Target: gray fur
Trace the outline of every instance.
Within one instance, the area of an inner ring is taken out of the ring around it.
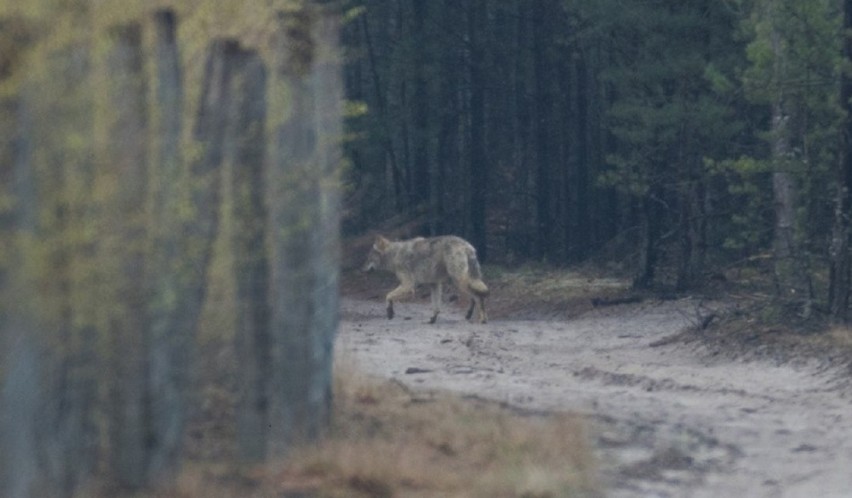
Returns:
[[[403,241],[390,241],[380,236],[373,245],[364,267],[364,271],[381,270],[394,272],[401,284],[386,296],[388,318],[394,318],[393,301],[404,297],[413,295],[416,285],[425,284],[431,287],[433,314],[429,323],[434,323],[440,311],[442,285],[450,280],[464,295],[470,296],[471,302],[467,315],[468,320],[472,317],[474,309],[478,307],[478,321],[484,324],[487,320],[484,303],[489,291],[481,277],[481,269],[476,256],[476,250],[470,243],[457,236],[442,236],[427,238],[420,237]]]

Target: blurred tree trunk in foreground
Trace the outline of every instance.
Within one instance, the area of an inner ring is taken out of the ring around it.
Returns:
[[[274,84],[274,91],[290,96],[288,112],[282,124],[274,132],[270,164],[270,220],[272,283],[272,372],[270,380],[270,419],[269,450],[271,455],[284,455],[295,444],[316,439],[329,423],[331,403],[332,347],[338,319],[338,178],[341,102],[342,91],[336,52],[338,27],[335,18],[313,9],[302,9],[281,14]]]
[[[32,199],[20,205],[33,221],[17,238],[22,262],[29,271],[18,275],[26,298],[18,301],[22,322],[38,343],[34,352],[38,355],[41,396],[36,420],[39,476],[35,493],[49,493],[74,488],[95,468],[97,457],[97,426],[95,404],[98,387],[98,370],[105,364],[96,361],[97,337],[94,300],[85,299],[86,294],[98,295],[99,280],[94,262],[97,257],[95,208],[93,200],[95,170],[93,136],[92,58],[90,45],[82,40],[75,40],[66,46],[49,50],[46,55],[49,78],[33,78],[33,88],[22,91],[20,120],[30,137],[24,140],[30,143],[19,151],[18,177],[23,180],[18,194]],[[85,25],[81,18],[73,18],[80,28]]]
[[[31,323],[27,322],[21,306],[32,294],[20,280],[20,275],[14,270],[24,262],[18,241],[25,232],[30,239],[34,236],[36,214],[27,210],[35,205],[33,179],[27,141],[31,130],[31,110],[21,96],[0,98],[0,198],[5,202],[0,202],[0,497],[19,498],[31,496],[38,476],[37,445],[37,417],[42,390],[39,383],[41,362],[35,344],[37,340]],[[4,39],[3,47],[11,53],[23,48]],[[0,27],[5,29],[7,20],[2,20]],[[0,83],[5,79],[6,74],[0,74]]]
[[[105,226],[108,232],[102,234],[106,260],[115,274],[110,286],[112,306],[108,327],[112,347],[110,352],[113,375],[110,396],[111,465],[120,484],[132,488],[142,487],[146,482],[149,459],[157,444],[152,439],[149,414],[148,369],[148,354],[150,350],[146,284],[146,240],[145,211],[148,180],[147,149],[149,126],[147,106],[147,89],[143,60],[141,27],[137,24],[114,26],[110,31],[112,45],[107,54],[107,67],[111,75],[106,96],[113,110],[103,167],[105,174],[115,186],[109,203]]]
[[[188,256],[181,251],[183,231],[180,209],[182,201],[182,156],[180,150],[183,104],[182,74],[176,35],[176,19],[173,11],[163,10],[154,14],[154,72],[155,98],[152,125],[154,147],[150,187],[151,197],[149,261],[148,266],[150,296],[148,306],[150,317],[148,362],[150,366],[148,376],[150,396],[155,401],[150,408],[152,439],[157,443],[157,450],[151,456],[148,472],[152,482],[168,482],[178,469],[186,417],[190,343],[193,339],[193,330],[184,328],[175,319],[181,306],[182,288],[181,262]]]
[[[299,7],[282,14],[270,8],[253,18],[252,31],[271,18],[278,36],[272,48],[265,37],[202,33],[189,51],[206,57],[181,58],[174,13],[166,9],[118,24],[96,19],[85,2],[45,18],[53,28],[39,43],[6,28],[21,23],[0,19],[0,256],[0,496],[14,498],[146,492],[177,493],[191,402],[202,397],[193,386],[196,333],[207,296],[215,241],[222,231],[232,267],[223,272],[236,297],[234,343],[237,352],[236,381],[235,425],[240,458],[251,463],[288,452],[294,444],[312,441],[323,432],[330,415],[332,344],[337,325],[338,233],[341,91],[336,15],[316,7]],[[219,222],[222,206],[229,208],[233,229]],[[275,73],[267,79],[268,56],[274,54]],[[184,106],[184,94],[199,99],[196,107]],[[268,123],[267,115],[282,116],[282,120]],[[191,135],[183,131],[193,121]]]
[[[269,263],[266,242],[267,216],[264,175],[265,145],[264,125],[266,117],[266,68],[256,51],[238,50],[233,53],[230,60],[233,67],[231,86],[233,97],[230,107],[229,126],[225,144],[232,171],[233,215],[232,247],[234,256],[234,276],[236,283],[236,318],[235,343],[238,366],[238,398],[236,413],[237,436],[241,455],[245,460],[262,460],[266,453],[266,433],[268,426],[268,394],[266,386],[271,372],[269,353]]]

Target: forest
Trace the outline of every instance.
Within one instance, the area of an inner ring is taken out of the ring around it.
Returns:
[[[503,265],[539,261],[561,266],[591,263],[628,272],[637,288],[693,289],[732,267],[756,267],[770,274],[776,297],[807,315],[818,309],[845,321],[849,302],[849,190],[852,172],[849,144],[849,1],[739,0],[665,1],[475,0],[432,2],[404,1],[351,2],[354,19],[343,27],[347,57],[345,78],[350,136],[345,146],[349,163],[344,230],[350,234],[404,225],[409,235],[456,233],[469,238],[485,260]]]
[[[232,339],[236,357],[235,461],[254,462],[287,455],[295,445],[317,439],[329,424],[332,390],[332,346],[338,321],[340,258],[348,240],[379,233],[393,237],[457,234],[471,241],[487,268],[541,264],[547,268],[584,267],[629,278],[637,291],[688,292],[736,273],[758,276],[772,292],[768,299],[789,317],[849,320],[852,190],[852,0],[597,0],[269,0],[265,1],[165,0],[0,0],[0,442],[0,496],[74,496],[96,475],[130,492],[175,479],[184,456],[186,430],[199,397],[193,365],[205,361],[198,332],[205,317]],[[205,302],[227,281],[228,307],[205,311]]]

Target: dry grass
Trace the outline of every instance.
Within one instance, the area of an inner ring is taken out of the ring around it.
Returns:
[[[532,265],[528,265],[516,269],[506,270],[493,266],[486,266],[485,271],[485,279],[492,291],[490,299],[492,314],[495,318],[511,317],[515,318],[564,319],[581,314],[592,309],[592,298],[611,298],[625,295],[631,289],[628,281],[611,277],[601,277],[591,273],[575,269],[555,268]]]
[[[273,473],[272,486],[280,491],[305,492],[310,496],[325,497],[491,497],[557,498],[595,495],[593,459],[579,420],[567,415],[542,417],[524,416],[482,401],[465,399],[446,394],[413,394],[398,384],[362,378],[348,370],[337,387],[336,421],[331,436],[317,448],[304,449]]]
[[[833,327],[828,332],[828,337],[833,344],[834,345],[844,348],[848,350],[852,350],[852,328],[848,327]]]
[[[344,366],[336,376],[334,422],[329,434],[319,445],[298,449],[289,459],[260,466],[238,466],[222,458],[192,459],[186,462],[174,487],[167,490],[123,495],[108,486],[92,489],[78,496],[131,496],[135,498],[267,498],[558,498],[602,496],[595,481],[595,462],[579,417],[568,415],[528,415],[478,399],[467,399],[445,393],[413,392],[394,382],[367,378]]]

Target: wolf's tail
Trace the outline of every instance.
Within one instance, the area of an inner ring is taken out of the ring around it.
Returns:
[[[480,297],[487,297],[489,294],[489,290],[486,284],[482,280],[481,269],[475,253],[468,253],[468,263],[469,279],[467,283],[469,290]]]

